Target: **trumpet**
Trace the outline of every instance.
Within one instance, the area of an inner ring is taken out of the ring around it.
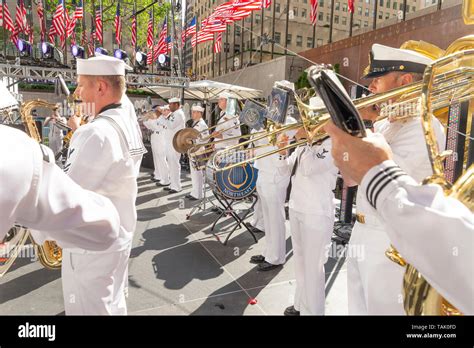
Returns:
[[[239,162],[220,168],[215,168],[216,171],[224,171],[280,152],[307,144],[311,145],[323,139],[328,135],[322,130],[331,118],[326,108],[314,108],[307,104],[304,99],[310,96],[312,92],[311,90],[303,98],[295,93],[296,103],[301,116],[301,121],[295,124],[287,125],[272,125],[256,136],[249,140],[223,150],[219,152],[219,156],[223,157],[252,142],[267,137],[269,141],[265,146],[275,146],[280,135],[285,132],[303,127],[307,134],[307,138],[277,149],[269,151],[256,156],[251,155]],[[456,64],[457,60],[453,59],[442,69],[438,69],[434,75],[431,82],[430,105],[434,115],[439,116],[441,123],[446,124],[443,119],[445,112],[454,100],[461,102],[471,99],[474,92],[474,66]],[[407,118],[420,116],[424,86],[424,81],[419,81],[399,87],[384,93],[372,95],[354,100],[354,104],[359,111],[374,105],[381,105],[381,110],[379,120],[389,117],[396,120],[402,120]],[[474,50],[465,50],[461,55],[458,50],[467,48],[474,36],[468,36],[453,43],[446,51],[447,56],[471,55]],[[311,80],[320,68],[315,66],[308,70],[308,79]]]

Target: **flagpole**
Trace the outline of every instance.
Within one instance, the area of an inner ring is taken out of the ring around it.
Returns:
[[[186,47],[187,49],[186,40],[186,33],[188,24],[187,21],[187,6],[183,6],[184,16],[185,21],[184,26],[184,43],[182,38],[183,36],[183,30],[181,33],[181,38],[183,63],[182,72],[183,76],[186,77]]]
[[[101,31],[101,47],[105,46],[104,45],[104,28],[103,13],[102,0],[99,0],[100,8],[100,17],[102,26]]]
[[[289,8],[290,2],[291,1],[287,0],[286,7],[286,16],[285,33],[285,39],[284,37],[285,43],[285,55],[287,55],[288,51],[287,49],[288,45],[288,40],[289,22]]]
[[[224,48],[225,54],[225,69],[224,76],[227,72],[228,68],[228,61],[227,63],[228,57],[228,53],[230,45],[229,46],[228,39],[228,34],[229,26],[230,25],[226,24],[226,40]]]
[[[244,32],[245,24],[245,20],[243,17],[242,21],[241,32],[241,40],[240,59],[239,69],[241,69],[243,65],[244,51]]]
[[[275,25],[276,9],[276,5],[273,1],[272,3],[273,9],[272,26],[272,35],[271,52],[271,59],[275,58],[274,57],[274,47],[275,41],[274,43],[275,33]]]
[[[217,34],[213,33],[213,38],[212,55],[212,77],[216,76],[215,75],[215,67],[214,69],[215,63],[215,46],[216,40],[215,35]]]
[[[66,0],[63,0],[63,6],[64,24],[64,48],[63,52],[64,56],[64,64],[67,65],[68,65],[67,56],[68,58],[67,51],[67,25],[68,21],[66,7]]]
[[[4,48],[4,58],[6,61],[7,53],[7,42],[6,37],[5,20],[5,14],[4,10],[5,4],[5,0],[1,0],[2,2],[2,22],[3,30]]]
[[[315,48],[315,41],[316,27],[316,23],[312,23],[313,28],[312,32],[313,30],[312,39],[312,48]]]
[[[260,63],[262,63],[263,59],[263,46],[262,42],[264,33],[264,23],[265,13],[265,9],[262,5],[261,20],[261,24],[260,41]]]
[[[195,42],[196,40],[195,46],[196,52],[194,56],[195,60],[195,66],[194,73],[197,80],[197,70],[198,72],[197,64],[198,46],[197,39],[198,31],[197,27],[198,23],[198,18],[196,14],[196,18],[195,35]]]
[[[155,44],[154,35],[155,34],[154,31],[155,27],[154,16],[154,4],[152,7],[152,42],[151,57],[151,72],[154,73],[154,42]]]
[[[137,18],[137,0],[135,0],[134,3],[134,18],[136,30],[135,31],[136,35],[135,33],[136,38],[134,47],[133,48],[133,58],[134,66],[136,63],[136,50],[138,38],[138,30],[137,25],[138,27]]]
[[[350,24],[349,33],[349,37],[352,37],[352,32],[353,28],[352,30],[353,24],[353,18],[354,12],[351,12],[350,17]]]
[[[252,63],[253,44],[253,10],[251,13],[251,18],[250,35],[250,48],[249,61],[249,65],[253,64]]]

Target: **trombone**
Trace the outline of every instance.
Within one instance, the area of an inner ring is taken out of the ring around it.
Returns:
[[[254,141],[269,137],[269,143],[265,146],[275,146],[279,135],[285,132],[303,127],[307,134],[307,138],[277,149],[255,156],[251,156],[241,161],[218,168],[213,169],[217,171],[223,171],[290,149],[306,144],[311,145],[316,142],[323,140],[327,135],[322,129],[330,120],[330,116],[326,108],[314,108],[305,103],[302,98],[294,93],[296,103],[301,116],[301,121],[295,124],[287,125],[272,125],[252,139],[227,148],[218,152],[218,156],[223,158],[240,148]],[[455,60],[451,65],[433,77],[431,97],[432,109],[443,115],[445,109],[455,100],[461,102],[471,99],[474,92],[474,66],[458,66]],[[423,85],[423,81],[419,81],[399,87],[384,93],[372,95],[354,100],[355,107],[359,110],[375,105],[386,104],[381,106],[380,120],[389,117],[399,120],[419,116]],[[308,75],[309,80],[321,68],[313,65],[309,70]],[[455,49],[450,47],[445,51],[449,54],[456,54]],[[465,50],[466,55],[473,54],[473,50]],[[410,113],[399,113],[404,109],[408,109]]]

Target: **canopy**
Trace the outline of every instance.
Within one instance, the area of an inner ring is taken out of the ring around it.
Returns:
[[[217,101],[218,97],[221,92],[227,92],[237,99],[241,100],[246,99],[263,98],[263,91],[235,85],[234,85],[208,80],[202,80],[200,81],[194,81],[189,83],[189,87],[184,88],[184,99],[192,100],[211,101]],[[150,90],[164,98],[168,99],[174,96],[178,96],[180,92],[180,88],[174,88],[159,86],[142,87],[142,90]]]

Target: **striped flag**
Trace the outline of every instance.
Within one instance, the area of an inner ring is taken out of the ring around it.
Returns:
[[[221,19],[217,19],[207,18],[201,22],[201,29],[202,31],[214,33],[215,32],[225,32],[227,28],[227,24]]]
[[[37,12],[40,24],[40,30],[41,42],[44,42],[46,38],[46,28],[44,18],[44,10],[42,2],[42,0],[40,0],[38,3],[37,8]]]
[[[88,56],[90,57],[94,55],[95,47],[95,37],[96,39],[95,30],[93,29],[91,29],[89,42],[88,43]]]
[[[311,2],[310,20],[312,25],[316,25],[317,20],[317,16],[318,0],[310,0]]]
[[[116,12],[114,24],[115,26],[115,37],[117,44],[119,44],[120,46],[121,40],[121,32],[122,28],[121,21],[120,8],[120,4],[118,1]]]
[[[75,28],[77,20],[75,17],[75,12],[69,16],[67,9],[67,8],[65,9],[66,13],[67,24],[66,27],[67,27],[66,31],[66,35],[67,37],[71,37],[73,35]]]
[[[81,36],[81,46],[85,47],[84,46],[87,42],[87,36],[85,28],[83,28]]]
[[[136,13],[134,9],[133,19],[132,17],[131,34],[131,40],[132,46],[134,49],[134,50],[136,49],[137,37],[137,22]]]
[[[162,29],[159,36],[158,43],[156,50],[156,57],[154,53],[154,61],[157,59],[159,54],[166,54],[168,50],[167,48],[167,44],[166,40],[168,35],[167,34],[167,22],[166,17],[163,23]]]
[[[190,23],[188,25],[185,31],[185,37],[187,37],[195,34],[196,28],[196,17],[194,16]]]
[[[261,7],[264,8],[268,8],[271,4],[271,0],[262,0],[261,3],[262,1]]]
[[[2,12],[3,16],[2,21],[3,19],[3,24],[4,28],[13,33],[14,31],[14,26],[12,18],[7,4],[5,1],[6,0],[2,0],[2,4],[3,10]]]
[[[214,39],[214,34],[209,32],[206,32],[200,31],[192,37],[192,46],[193,48],[198,44],[203,42],[210,41]]]
[[[239,0],[234,0],[233,3],[235,9],[238,10],[261,10],[262,6],[262,1],[260,0],[255,1]]]
[[[99,41],[102,46],[103,44],[103,34],[102,15],[102,10],[100,6],[98,6],[95,13],[95,26],[96,24],[95,31],[95,38]]]
[[[60,38],[60,40],[62,48],[66,47],[65,46],[66,26],[64,15],[65,15],[63,3],[63,0],[59,0],[55,13],[53,14],[52,27],[50,28],[50,32],[49,37],[54,39],[54,35],[58,35]]]
[[[222,49],[222,33],[218,33],[214,44],[214,52],[216,53],[220,53]]]
[[[153,46],[153,20],[152,11],[150,11],[149,14],[149,18],[147,30],[147,46],[150,50]]]
[[[15,20],[20,32],[28,33],[28,25],[26,15],[26,9],[24,5],[23,0],[19,0],[17,3]]]
[[[348,0],[348,12],[350,13],[354,13],[354,0]]]
[[[168,36],[166,40],[167,46],[167,52],[170,52],[172,50],[173,44],[171,37],[172,36]]]
[[[82,0],[79,0],[79,4],[77,5],[76,6],[74,14],[74,18],[77,20],[81,20],[83,18],[84,14],[83,4]]]

